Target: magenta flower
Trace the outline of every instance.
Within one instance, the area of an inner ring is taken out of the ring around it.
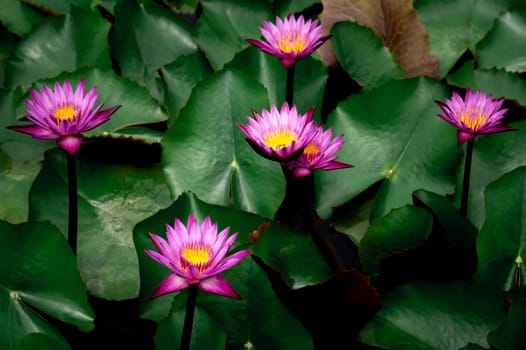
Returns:
[[[272,105],[270,112],[264,109],[260,116],[257,112],[252,111],[254,118],[248,117],[249,125],[236,124],[246,134],[247,140],[257,153],[269,159],[279,161],[286,161],[298,156],[312,139],[313,135],[307,131],[313,123],[312,118],[314,110],[313,108],[303,115],[299,115],[295,106],[290,107],[286,101],[279,112],[275,105]]]
[[[446,98],[445,103],[436,102],[445,114],[438,114],[439,117],[454,126],[458,128],[458,144],[461,144],[473,138],[479,134],[489,134],[512,130],[515,129],[507,126],[500,125],[501,121],[508,109],[501,109],[505,100],[494,100],[492,95],[487,96],[479,90],[473,94],[472,89],[467,89],[464,101],[455,91],[450,100]]]
[[[353,165],[336,161],[337,157],[336,153],[340,150],[343,145],[343,135],[338,135],[336,138],[332,139],[332,130],[330,127],[328,130],[324,131],[322,126],[317,126],[313,124],[309,132],[313,135],[313,137],[309,144],[304,148],[303,152],[299,157],[284,164],[286,166],[293,168],[294,177],[300,177],[312,174],[314,170],[332,170],[353,167]]]
[[[158,251],[144,250],[149,256],[172,271],[170,275],[164,279],[152,294],[152,298],[184,289],[193,283],[200,289],[212,293],[227,296],[232,298],[241,299],[239,295],[220,274],[238,263],[246,256],[253,252],[249,250],[241,250],[229,256],[225,257],[236,238],[237,232],[228,238],[229,226],[218,234],[217,223],[212,224],[210,217],[206,217],[200,226],[195,217],[191,214],[188,218],[187,227],[176,217],[174,227],[167,225],[166,240],[152,233],[149,234]]]
[[[53,90],[44,85],[42,93],[29,89],[33,100],[26,99],[24,103],[28,106],[27,117],[34,125],[19,126],[12,126],[8,128],[31,135],[35,139],[55,139],[58,145],[70,154],[75,155],[83,141],[82,133],[86,132],[106,122],[109,118],[121,106],[116,106],[105,110],[101,110],[104,104],[100,104],[93,110],[98,97],[95,86],[84,96],[84,79],[82,79],[73,93],[69,80],[65,80],[63,86],[56,82]]]
[[[264,40],[247,39],[248,42],[254,45],[264,52],[279,58],[282,64],[287,68],[300,58],[310,55],[331,36],[322,36],[322,26],[318,24],[318,20],[309,20],[305,22],[304,17],[300,16],[296,21],[295,16],[291,15],[283,20],[276,16],[276,25],[267,21],[263,21],[263,28],[259,27]]]

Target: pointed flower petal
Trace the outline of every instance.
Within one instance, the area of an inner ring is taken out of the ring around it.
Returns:
[[[513,128],[501,125],[502,121],[508,109],[502,107],[504,100],[495,100],[491,94],[487,96],[479,90],[474,93],[471,89],[467,89],[464,100],[454,91],[451,99],[446,99],[444,103],[438,101],[436,102],[443,112],[437,115],[439,117],[458,129],[458,145],[463,143],[479,134],[488,134],[514,130]]]
[[[109,118],[120,106],[117,106],[101,111],[102,104],[93,110],[97,98],[96,87],[93,88],[84,96],[84,78],[79,83],[74,92],[68,79],[61,86],[57,81],[52,91],[48,86],[44,85],[41,92],[30,89],[31,99],[24,100],[28,107],[26,111],[27,117],[34,125],[20,126],[12,126],[10,129],[29,134],[38,139],[56,139],[59,146],[68,152],[75,155],[83,141],[82,134],[106,122]]]
[[[212,223],[210,217],[206,217],[200,225],[195,216],[189,215],[186,226],[176,217],[174,227],[167,225],[166,240],[150,232],[150,237],[158,251],[145,249],[145,253],[153,259],[171,270],[171,275],[164,280],[152,296],[153,297],[185,288],[191,284],[195,284],[201,289],[213,293],[236,298],[240,298],[231,286],[219,274],[239,263],[246,256],[251,254],[251,250],[241,250],[229,256],[225,256],[238,235],[235,233],[228,237],[229,228],[222,230],[218,236],[218,223]]]
[[[292,14],[283,20],[276,16],[276,24],[267,21],[263,21],[263,27],[259,29],[264,40],[246,39],[249,43],[259,48],[261,51],[279,58],[286,69],[293,64],[299,59],[311,54],[330,37],[322,35],[322,27],[317,19],[313,21],[309,20],[307,22],[301,14],[297,20]]]
[[[210,293],[221,295],[229,297],[236,299],[241,299],[241,297],[226,280],[226,279],[219,275],[214,276],[199,282],[196,286],[200,289]]]

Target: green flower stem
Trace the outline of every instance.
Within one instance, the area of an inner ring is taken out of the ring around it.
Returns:
[[[328,223],[320,219],[315,209],[314,174],[298,178],[294,177],[292,169],[285,167],[281,167],[287,180],[285,197],[274,217],[276,221],[288,224],[296,228],[310,233],[317,246],[329,265],[334,269],[345,269],[346,265],[341,257],[339,251],[334,245],[328,235],[329,227]]]
[[[77,176],[76,167],[75,156],[66,151],[67,157],[68,179],[69,201],[69,207],[68,230],[68,242],[72,249],[74,254],[78,253],[77,252],[77,243],[78,221],[78,199]]]
[[[286,100],[289,105],[289,107],[292,107],[293,103],[293,95],[294,85],[295,67],[295,63],[294,63],[288,67],[287,70],[286,92]]]
[[[465,161],[463,182],[462,191],[460,212],[465,218],[467,215],[468,202],[469,192],[470,178],[472,158],[473,148],[474,142],[474,138],[472,138],[467,141]]]
[[[191,284],[188,289],[188,295],[186,307],[186,312],[184,321],[182,337],[181,336],[180,350],[190,350],[190,345],[192,330],[193,322],[195,311],[197,291],[196,285]]]

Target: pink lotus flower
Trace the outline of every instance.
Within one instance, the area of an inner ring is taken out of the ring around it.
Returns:
[[[337,157],[336,153],[340,150],[343,145],[343,135],[338,135],[336,138],[332,139],[332,128],[324,131],[322,126],[311,125],[312,130],[308,131],[313,135],[313,137],[309,144],[304,148],[303,152],[299,157],[284,164],[286,166],[293,168],[294,177],[300,177],[312,174],[314,170],[332,170],[353,167],[353,165],[336,161]]]
[[[247,140],[257,153],[269,159],[279,161],[286,161],[298,156],[312,139],[313,135],[305,131],[310,129],[310,125],[313,124],[312,117],[314,110],[313,108],[304,115],[298,114],[295,106],[290,107],[286,101],[278,112],[276,105],[272,105],[270,112],[264,109],[260,115],[254,111],[252,113],[254,118],[248,117],[249,125],[236,124],[246,134]]]
[[[467,89],[464,101],[455,91],[450,100],[446,98],[445,103],[436,102],[445,114],[437,114],[441,118],[452,125],[458,128],[458,145],[463,143],[479,134],[488,134],[514,130],[514,128],[502,125],[500,123],[508,109],[501,109],[505,100],[494,100],[492,95],[487,96],[479,90],[474,94],[471,89]]]
[[[263,21],[263,28],[259,27],[264,40],[247,39],[248,42],[254,45],[264,52],[279,58],[282,64],[287,68],[300,58],[310,55],[331,36],[322,36],[322,26],[318,24],[318,20],[311,21],[310,18],[306,23],[302,15],[296,21],[295,16],[291,15],[283,20],[276,16],[276,25],[267,21]]]
[[[238,233],[235,233],[228,238],[229,226],[218,234],[217,223],[212,224],[210,217],[206,217],[200,226],[195,217],[191,213],[186,226],[176,217],[174,227],[167,225],[166,240],[152,233],[148,233],[158,251],[144,250],[149,256],[172,271],[170,275],[164,279],[151,296],[152,298],[184,289],[193,283],[200,289],[212,293],[227,296],[232,298],[241,299],[241,297],[220,274],[238,263],[246,256],[253,252],[249,250],[241,250],[229,256],[225,257],[236,238]]]
[[[101,110],[104,104],[100,104],[93,110],[98,97],[95,86],[84,96],[84,79],[81,79],[74,93],[68,79],[62,86],[56,82],[53,90],[44,85],[42,93],[31,89],[29,91],[34,100],[26,99],[25,103],[29,107],[27,111],[27,119],[34,123],[34,125],[18,126],[12,126],[8,128],[31,135],[35,139],[55,139],[58,145],[70,154],[75,155],[83,141],[82,133],[86,132],[106,122],[109,118],[121,106],[116,106],[105,110]]]

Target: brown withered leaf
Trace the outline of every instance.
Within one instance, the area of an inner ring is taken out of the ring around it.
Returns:
[[[324,29],[324,34],[329,34],[333,24],[337,22],[348,21],[370,28],[377,36],[381,38],[384,46],[388,47],[395,56],[400,66],[405,72],[405,77],[428,76],[440,79],[437,70],[439,61],[429,52],[429,37],[419,19],[418,14],[412,4],[414,0],[322,0],[323,10],[319,17]],[[328,67],[334,67],[337,62],[332,47],[328,41],[318,49],[322,60]]]

